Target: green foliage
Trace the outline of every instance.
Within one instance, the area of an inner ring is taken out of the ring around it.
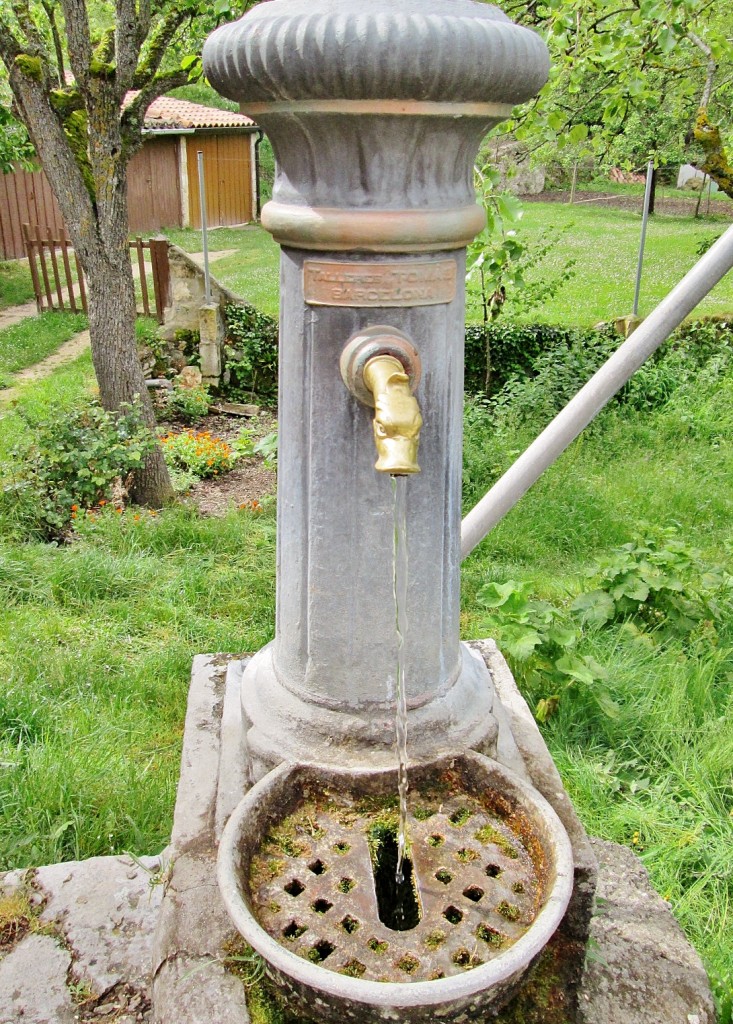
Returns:
[[[211,401],[208,389],[205,385],[183,386],[174,380],[173,387],[168,398],[168,408],[177,418],[186,423],[196,423],[208,414]]]
[[[685,638],[691,634],[704,635],[708,642],[714,642],[716,626],[733,614],[733,577],[720,565],[708,565],[703,559],[700,551],[679,540],[675,528],[665,531],[663,544],[647,537],[627,543],[599,559],[587,575],[599,577],[597,589],[578,596],[569,608],[583,622],[601,626],[613,621],[633,620],[640,629],[655,629],[661,637]]]
[[[0,102],[0,173],[10,173],[19,167],[26,170],[33,169],[34,148],[30,140],[25,126],[14,118],[8,108]]]
[[[59,536],[77,516],[79,510],[91,508],[111,498],[114,484],[125,484],[131,474],[142,466],[155,444],[154,437],[144,423],[139,403],[125,404],[118,413],[104,411],[98,403],[93,402],[79,410],[50,416],[40,423],[28,423],[30,434],[10,453],[14,463],[11,479],[5,481],[0,497],[0,521],[17,520],[16,532],[48,538]]]
[[[607,672],[591,654],[579,654],[576,649],[582,634],[568,613],[547,602],[529,598],[530,583],[510,580],[503,584],[489,582],[477,593],[476,602],[486,612],[479,626],[495,637],[519,680],[527,686],[546,694],[536,704],[535,715],[540,722],[546,721],[556,710],[562,693],[572,687],[582,686],[590,688],[594,698],[605,713],[614,714],[618,712],[605,683]]]
[[[225,383],[221,389],[227,396],[236,400],[249,399],[256,397],[264,401],[275,401],[277,394],[278,364],[278,324],[275,319],[266,315],[249,305],[237,306],[231,305],[226,308],[227,340],[225,347]]]
[[[494,190],[500,175],[488,166],[476,171],[478,197],[486,213],[486,227],[469,246],[466,279],[469,309],[478,309],[485,328],[498,317],[506,302],[525,311],[535,307],[554,295],[571,276],[574,260],[568,258],[558,271],[542,267],[541,276],[533,274],[557,245],[557,232],[548,231],[533,241],[521,241],[517,236],[517,227],[523,215],[522,203],[510,193],[498,193]],[[484,388],[489,391],[493,370],[493,357],[486,333],[485,374]]]
[[[244,428],[240,433],[233,446],[237,453],[245,457],[262,456],[265,467],[269,469],[275,469],[277,464],[278,440],[278,430],[274,430],[262,437],[258,437],[257,431],[252,428]]]
[[[171,468],[185,471],[200,479],[217,476],[232,469],[238,455],[223,439],[212,437],[208,431],[198,432],[190,429],[179,433],[171,433],[161,439],[161,443],[166,461]]]

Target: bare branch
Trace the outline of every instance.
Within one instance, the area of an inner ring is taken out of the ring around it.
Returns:
[[[47,17],[51,31],[56,55],[58,85],[62,87],[65,83],[64,55],[60,36],[56,22],[55,13],[55,9],[50,0],[42,0],[42,5]]]
[[[133,88],[143,89],[154,79],[157,74],[168,47],[174,37],[185,21],[191,17],[189,12],[171,9],[158,24],[149,39],[143,57],[134,77]]]
[[[693,43],[705,56],[707,60],[707,68],[705,84],[701,98],[699,103],[699,107],[704,110],[708,107],[712,95],[715,75],[717,68],[717,63],[714,58],[710,46],[692,31],[688,31],[687,36]]]
[[[85,91],[89,83],[92,59],[92,48],[88,18],[85,0],[61,0],[65,18],[68,43],[68,50],[71,69],[80,88]]]
[[[117,76],[123,93],[132,87],[135,71],[137,67],[141,47],[147,31],[141,35],[141,28],[136,7],[135,0],[116,0],[116,30]]]

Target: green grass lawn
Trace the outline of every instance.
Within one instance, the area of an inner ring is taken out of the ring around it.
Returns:
[[[640,216],[626,211],[559,204],[527,203],[518,234],[520,239],[537,239],[545,229],[560,229],[564,232],[546,264],[547,270],[560,269],[569,257],[576,261],[574,279],[554,297],[544,302],[540,311],[534,311],[522,318],[558,324],[591,326],[600,321],[608,321],[632,311],[641,222]],[[722,233],[729,223],[656,215],[650,221],[647,233],[639,307],[640,316],[647,315],[697,261],[696,249],[703,240]],[[733,312],[733,274],[728,274],[700,304],[695,315],[727,315]],[[510,303],[506,312],[511,316]]]
[[[563,233],[544,266],[550,271],[560,269],[568,259],[576,260],[575,275],[571,283],[523,319],[588,327],[632,312],[641,219],[638,213],[555,203],[527,203],[519,227],[519,239],[536,240],[546,229],[560,229]],[[648,227],[640,305],[640,315],[647,315],[697,261],[696,250],[702,240],[723,232],[728,222],[688,218],[655,216]],[[216,229],[210,233],[210,249],[237,249],[237,253],[210,265],[216,279],[267,313],[277,316],[278,248],[267,233],[255,226],[238,229]],[[733,275],[729,274],[698,307],[701,315],[733,313]],[[201,251],[201,233],[188,230],[169,232],[170,239],[188,251]],[[508,302],[503,316],[517,317]]]
[[[10,306],[24,304],[34,299],[34,291],[31,276],[26,261],[0,262],[0,310]]]
[[[38,316],[30,317],[0,331],[0,388],[9,386],[12,382],[12,374],[38,362],[57,350],[59,346],[87,327],[87,320],[84,314],[46,312]]]

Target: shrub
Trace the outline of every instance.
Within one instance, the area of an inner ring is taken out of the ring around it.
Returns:
[[[16,470],[15,478],[4,486],[0,500],[0,517],[5,513],[10,519],[16,512],[22,524],[21,532],[49,538],[60,535],[77,516],[79,510],[96,506],[111,499],[114,484],[126,484],[131,474],[142,466],[155,445],[154,435],[144,424],[139,403],[123,406],[120,412],[107,412],[95,401],[85,409],[52,417],[39,425],[31,425],[31,438],[15,448],[11,453]]]
[[[210,405],[210,396],[206,386],[200,385],[185,387],[175,382],[168,398],[168,408],[177,418],[186,423],[195,423],[207,415]]]
[[[162,438],[161,442],[166,461],[173,469],[182,470],[201,479],[218,475],[232,469],[237,457],[231,447],[222,439],[213,436],[208,432],[197,432],[193,430],[187,430],[179,433],[172,433]]]
[[[226,308],[227,339],[224,352],[225,364],[224,384],[221,389],[226,395],[236,400],[250,399],[256,396],[265,402],[274,401],[277,396],[278,372],[278,321],[260,312],[250,305],[238,306],[231,305]]]

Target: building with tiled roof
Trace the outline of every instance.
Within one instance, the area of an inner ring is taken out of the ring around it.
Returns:
[[[131,159],[128,175],[129,220],[131,232],[148,231],[182,226],[201,227],[198,169],[198,153],[203,154],[207,217],[209,227],[238,225],[257,218],[256,140],[262,135],[253,121],[241,113],[222,110],[168,96],[162,96],[153,101],[146,111],[143,130],[144,142],[142,149]]]
[[[254,121],[242,114],[214,108],[168,96],[161,96],[152,102],[146,112],[144,122],[144,131],[149,132],[164,130],[190,129],[194,130],[209,129],[255,127]]]

